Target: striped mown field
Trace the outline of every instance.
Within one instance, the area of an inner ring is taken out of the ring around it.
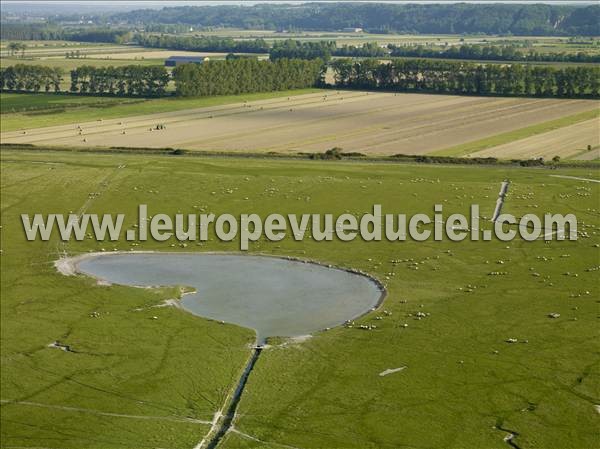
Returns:
[[[583,148],[598,146],[597,101],[587,100],[451,96],[440,95],[380,93],[332,90],[287,97],[274,98],[245,102],[240,95],[240,101],[218,106],[196,108],[153,114],[142,114],[125,118],[97,119],[92,122],[76,121],[58,126],[1,133],[2,142],[63,146],[85,146],[155,148],[168,147],[208,151],[239,151],[291,153],[324,151],[333,147],[340,147],[344,150],[372,155],[414,154],[482,155],[503,158],[551,157],[558,155],[567,157],[580,153]],[[165,125],[159,132],[155,129],[158,124]]]

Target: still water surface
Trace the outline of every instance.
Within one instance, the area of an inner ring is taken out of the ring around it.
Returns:
[[[298,336],[341,324],[368,311],[379,302],[382,292],[374,281],[364,276],[316,264],[264,256],[200,254],[154,254],[110,254],[94,256],[83,260],[78,265],[78,271],[117,284],[139,286],[177,285],[194,287],[197,292],[183,296],[181,303],[182,307],[193,314],[254,329],[260,344],[269,336]]]

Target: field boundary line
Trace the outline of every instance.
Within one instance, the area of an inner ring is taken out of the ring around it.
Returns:
[[[0,143],[0,154],[8,152],[16,152],[34,154],[53,153],[76,154],[126,155],[135,157],[178,158],[230,159],[239,160],[249,159],[254,160],[267,160],[287,162],[294,161],[303,161],[309,163],[316,163],[311,156],[323,153],[260,153],[248,151],[224,151],[192,150],[180,149],[184,152],[176,155],[173,148],[110,147],[64,147],[44,145],[16,144]],[[440,157],[424,155],[411,155],[400,154],[389,156],[362,155],[358,156],[347,155],[340,159],[330,160],[316,159],[326,163],[369,164],[397,164],[417,166],[432,166],[485,168],[491,166],[530,169],[587,169],[600,167],[600,160],[583,160],[573,161],[567,160],[558,164],[521,165],[520,162],[529,162],[525,159],[513,159],[484,158],[487,163],[478,163],[469,158],[451,157]],[[13,160],[5,160],[9,162],[24,162]]]
[[[600,180],[587,178],[573,176],[563,175],[549,175],[549,176],[557,178],[569,179],[583,181],[598,183],[600,183]]]
[[[262,440],[258,438],[243,432],[239,430],[232,426],[228,431],[228,433],[234,433],[239,435],[243,438],[248,439],[255,442],[266,444],[272,446],[280,447],[290,449],[300,449],[300,448],[281,443],[274,442]]]
[[[102,416],[121,418],[149,420],[158,420],[182,423],[201,424],[210,425],[211,421],[197,419],[193,418],[170,416],[140,415],[134,415],[109,412],[105,412],[93,409],[68,406],[64,406],[25,401],[1,399],[0,403],[4,405],[22,405],[59,410],[90,414]]]

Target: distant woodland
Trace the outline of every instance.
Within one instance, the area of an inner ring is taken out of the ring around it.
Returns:
[[[201,28],[228,27],[287,31],[304,30],[337,31],[346,28],[361,28],[372,33],[470,34],[489,34],[535,36],[600,36],[600,6],[553,5],[541,4],[376,4],[354,3],[323,3],[319,4],[289,5],[264,4],[253,6],[184,6],[159,9],[145,9],[116,14],[107,14],[88,17],[96,25],[117,24],[128,27],[134,26],[149,31],[165,32],[182,31],[187,27]],[[10,23],[2,23],[2,39],[62,39],[74,34],[60,26],[82,18],[75,10],[72,16],[55,16],[46,24],[31,24],[26,26]],[[84,31],[78,31],[82,34],[76,40],[84,41],[106,36],[86,36]],[[117,31],[113,37],[118,40],[121,32]]]
[[[161,10],[138,10],[112,16],[112,21],[123,21],[134,24],[184,24],[197,27],[232,27],[250,29],[289,30],[339,30],[350,27],[359,27],[373,33],[472,34],[553,35],[600,35],[600,5],[582,7],[561,5],[485,4],[432,4],[428,5],[364,4],[333,3],[329,4],[281,5],[258,5],[251,7],[227,6],[198,7],[194,6],[165,8]]]

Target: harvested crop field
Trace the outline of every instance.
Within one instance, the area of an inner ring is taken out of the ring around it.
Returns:
[[[323,151],[336,146],[344,150],[376,155],[409,154],[425,154],[598,108],[598,102],[582,100],[472,97],[440,95],[379,93],[338,91],[319,93],[165,113],[66,125],[22,131],[1,133],[2,142],[60,146],[143,147],[170,147],[194,150],[223,151],[270,151],[284,153]],[[587,126],[580,129],[583,133],[578,138],[592,143],[597,136],[597,128]],[[164,129],[156,130],[157,125],[164,125]]]
[[[548,132],[473,153],[471,156],[476,157],[528,158],[535,157],[541,157],[548,159],[558,155],[562,158],[571,158],[577,156],[590,145],[592,148],[600,145],[600,124],[598,119],[592,119],[569,126]]]
[[[597,148],[587,151],[582,152],[572,159],[584,161],[600,160],[600,147],[597,147]]]
[[[56,46],[47,48],[38,46],[27,47],[24,53],[26,57],[40,57],[40,58],[53,56],[64,57],[65,52],[78,51],[85,55],[96,54],[127,52],[131,52],[134,50],[143,51],[143,47],[119,45],[96,44],[86,43],[73,43],[69,45]],[[11,52],[7,49],[3,48],[0,52],[0,57],[7,57],[11,55]]]
[[[140,49],[135,51],[119,51],[113,52],[99,51],[89,52],[95,56],[110,59],[129,59],[133,60],[138,59],[165,59],[171,56],[185,56],[222,57],[226,55],[226,53],[220,53],[198,52],[190,51],[168,50],[146,50]]]

